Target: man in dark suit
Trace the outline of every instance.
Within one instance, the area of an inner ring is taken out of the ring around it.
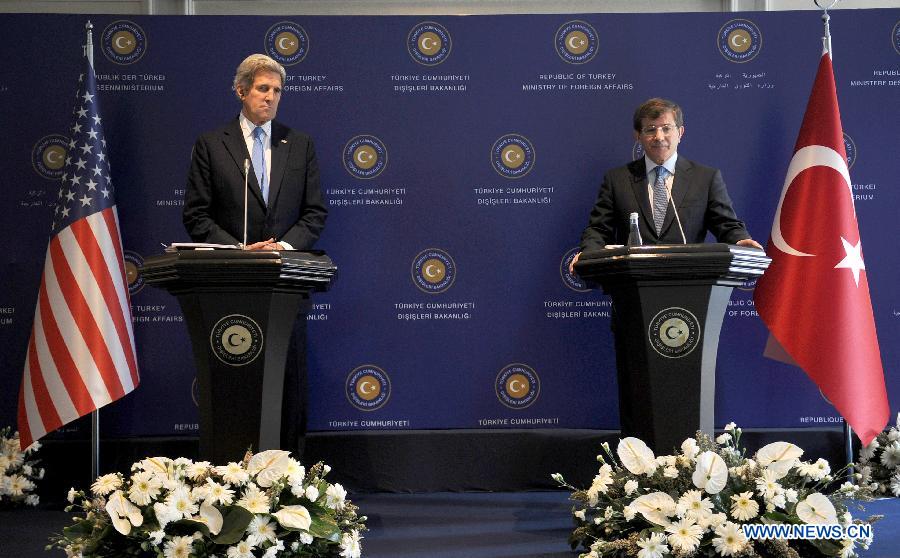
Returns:
[[[684,134],[683,114],[681,108],[671,101],[654,97],[637,108],[633,116],[634,138],[640,142],[646,154],[643,158],[609,171],[603,179],[595,205],[581,239],[581,251],[602,248],[607,245],[626,243],[629,231],[629,214],[637,212],[641,236],[645,244],[701,243],[710,231],[719,242],[762,248],[749,234],[743,222],[738,219],[719,170],[696,163],[678,155],[677,148]],[[580,256],[580,251],[571,262],[570,271]],[[673,202],[677,209],[677,215],[672,209]]]
[[[234,90],[242,105],[240,115],[220,129],[202,134],[194,146],[182,220],[193,241],[222,244],[243,244],[245,186],[245,167],[248,163],[247,240],[245,250],[308,250],[312,247],[324,228],[327,210],[319,185],[319,170],[312,139],[307,135],[274,121],[286,77],[285,69],[276,60],[261,54],[255,54],[246,58],[238,67],[234,80]],[[302,454],[306,415],[305,315],[300,315],[296,321],[289,346],[284,388],[282,416],[282,447]]]

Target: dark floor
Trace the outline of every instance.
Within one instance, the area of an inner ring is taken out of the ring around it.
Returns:
[[[574,558],[578,554],[568,549],[566,538],[572,526],[566,492],[461,493],[393,494],[377,493],[350,496],[368,518],[369,531],[364,535],[363,554],[366,558],[402,558],[406,557],[451,558]],[[68,521],[68,513],[50,510],[21,509],[16,511],[0,511],[0,558],[46,558],[62,556],[61,552],[48,553],[43,550],[49,535],[60,530]],[[900,499],[887,499],[865,504],[866,513],[854,512],[858,517],[881,514],[886,517],[875,526],[875,540],[870,550],[861,552],[863,558],[900,558]]]

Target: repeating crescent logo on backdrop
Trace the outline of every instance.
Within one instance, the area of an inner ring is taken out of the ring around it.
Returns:
[[[40,176],[46,179],[53,180],[58,180],[62,178],[66,155],[70,139],[60,134],[52,134],[43,137],[35,143],[32,149],[31,156],[32,166],[35,172]]]
[[[759,55],[762,47],[762,35],[758,26],[750,20],[744,19],[732,19],[724,24],[718,32],[716,40],[719,51],[725,59],[735,63],[745,63],[751,61]]]
[[[574,247],[566,252],[560,262],[559,270],[562,281],[567,287],[577,292],[589,292],[590,290],[585,282],[579,276],[569,272],[569,266],[574,258],[575,254],[580,251],[580,247]]]
[[[145,284],[142,276],[140,272],[140,268],[144,263],[143,257],[137,252],[129,250],[123,250],[123,256],[127,283],[128,283],[129,294],[133,296],[142,290]]]
[[[449,31],[441,24],[430,21],[425,21],[414,26],[410,31],[406,39],[407,50],[410,56],[415,62],[427,66],[435,66],[445,61],[449,56],[452,49],[452,41]]]
[[[492,167],[497,173],[506,178],[513,179],[521,178],[530,172],[534,166],[535,160],[535,150],[530,140],[519,134],[512,133],[502,136],[496,140],[491,149],[491,161]]]
[[[309,53],[310,45],[309,36],[303,27],[293,21],[281,21],[271,26],[264,35],[264,47],[266,54],[285,66],[291,66],[302,62]]]
[[[355,178],[362,179],[371,179],[376,177],[384,171],[388,162],[388,154],[386,144],[376,136],[368,134],[362,134],[352,138],[345,144],[342,154],[344,166],[348,173]]]
[[[384,406],[389,400],[391,393],[391,383],[388,374],[381,368],[372,364],[366,364],[353,369],[348,375],[345,384],[345,394],[350,404],[361,411],[374,411]]]
[[[517,410],[527,408],[539,398],[541,385],[539,377],[532,367],[521,363],[512,363],[502,368],[495,379],[494,386],[498,400],[505,406]]]
[[[594,27],[584,21],[574,20],[565,23],[558,28],[554,36],[554,47],[559,57],[564,61],[570,64],[583,64],[592,60],[598,52],[598,35]]]
[[[442,293],[451,287],[456,277],[456,265],[450,254],[443,250],[436,248],[429,248],[418,253],[412,263],[411,273],[413,282],[419,290],[431,294]]]
[[[144,30],[137,23],[127,20],[119,20],[111,23],[106,27],[100,37],[100,49],[106,58],[115,64],[128,65],[138,62],[146,53],[148,46],[148,38]]]

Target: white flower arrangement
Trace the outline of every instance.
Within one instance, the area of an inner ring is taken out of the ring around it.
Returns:
[[[601,466],[590,487],[581,491],[570,485],[558,473],[552,476],[561,486],[573,490],[575,529],[568,539],[573,549],[580,546],[586,550],[579,558],[622,557],[653,558],[676,557],[765,557],[836,556],[852,558],[857,556],[857,545],[867,549],[872,539],[748,539],[742,529],[747,524],[818,525],[838,525],[845,531],[849,525],[867,525],[880,517],[870,517],[867,521],[855,520],[846,508],[849,500],[871,500],[871,489],[846,483],[829,494],[825,489],[836,481],[826,460],[800,461],[804,450],[791,443],[777,442],[764,446],[751,458],[747,458],[740,446],[741,429],[731,422],[716,440],[700,432],[682,443],[680,455],[657,456],[641,439],[629,438],[620,439],[614,456],[608,444],[603,444],[604,454],[597,457]]]
[[[877,496],[889,496],[900,497],[900,413],[898,413],[896,424],[880,434],[866,447],[860,449],[858,458],[860,482],[870,488]]]
[[[366,530],[364,516],[358,516],[356,507],[346,497],[348,492],[339,484],[330,484],[324,479],[331,468],[320,462],[307,470],[286,451],[270,450],[251,455],[249,451],[242,462],[216,467],[205,461],[194,462],[187,459],[147,458],[132,465],[130,478],[120,473],[107,474],[96,479],[88,492],[69,490],[67,511],[82,510],[61,535],[53,538],[50,546],[64,549],[70,558],[134,556],[161,558],[317,558],[322,557],[359,558],[361,554],[360,533]]]
[[[36,481],[43,479],[45,469],[38,467],[38,461],[35,457],[35,452],[40,448],[40,444],[36,442],[23,451],[21,447],[18,432],[11,433],[11,427],[0,428],[0,505],[20,505],[37,506],[40,498],[33,492],[36,488]]]

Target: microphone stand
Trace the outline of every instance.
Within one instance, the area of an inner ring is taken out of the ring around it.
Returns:
[[[681,224],[679,215],[673,199],[671,195],[671,185],[667,185],[666,192],[667,190],[667,198],[673,209],[676,220],[683,242],[683,244],[687,244],[685,235]]]
[[[243,242],[240,248],[245,250],[247,246],[248,211],[248,179],[250,164],[250,160],[245,158],[244,161],[244,199]]]

